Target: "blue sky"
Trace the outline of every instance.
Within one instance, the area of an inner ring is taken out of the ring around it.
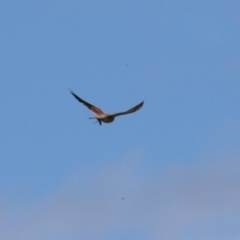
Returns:
[[[0,194],[0,238],[4,240],[23,239],[27,240],[98,239],[179,240],[240,239],[240,110],[240,45],[240,5],[239,1],[210,0],[206,1],[141,1],[118,1],[112,0],[84,1],[30,1],[2,0],[0,4],[0,105],[1,109]],[[83,98],[108,113],[126,110],[144,100],[144,107],[137,113],[117,118],[113,123],[100,126],[87,118],[94,114],[75,100],[69,92],[69,88]]]

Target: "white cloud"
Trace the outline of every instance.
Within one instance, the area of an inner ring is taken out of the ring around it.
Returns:
[[[176,240],[189,239],[240,239],[240,161],[236,158],[217,158],[213,161],[208,160],[191,166],[173,166],[158,176],[152,176],[150,172],[144,171],[139,172],[137,162],[132,162],[128,159],[121,164],[117,163],[94,172],[78,170],[76,175],[71,176],[62,188],[57,190],[50,196],[42,202],[20,208],[9,205],[4,208],[4,229],[0,229],[0,236],[1,240],[25,239],[45,240],[64,239],[128,239],[154,239]],[[1,224],[3,218],[0,218]]]

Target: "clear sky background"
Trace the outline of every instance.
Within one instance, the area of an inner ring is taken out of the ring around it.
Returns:
[[[1,0],[0,5],[0,107],[1,111],[0,152],[0,240],[7,240],[113,240],[123,240],[236,240],[240,239],[240,59],[240,2],[236,0],[187,0],[183,1],[169,0],[97,0],[50,0],[23,1],[11,0]],[[100,126],[87,118],[94,115],[70,95],[69,88],[83,98],[108,113],[126,110],[144,100],[145,104],[139,112],[117,118],[113,123]]]

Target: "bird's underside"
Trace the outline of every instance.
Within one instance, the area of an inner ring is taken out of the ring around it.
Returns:
[[[114,114],[107,114],[102,111],[102,110],[95,106],[85,101],[78,96],[72,91],[70,89],[71,94],[80,102],[82,103],[97,115],[95,117],[91,117],[88,119],[95,119],[99,122],[100,126],[102,122],[106,123],[110,123],[114,121],[115,117],[128,114],[133,113],[137,111],[143,106],[144,102],[144,101],[139,104],[128,110],[123,112],[119,112]]]

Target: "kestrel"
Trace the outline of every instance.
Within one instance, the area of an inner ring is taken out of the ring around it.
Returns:
[[[144,102],[144,101],[139,104],[128,110],[123,112],[119,112],[114,114],[107,114],[102,111],[102,110],[91,104],[85,101],[78,96],[73,92],[70,90],[71,93],[78,101],[82,103],[92,111],[96,114],[96,117],[91,117],[88,119],[97,119],[97,120],[101,126],[102,122],[106,123],[110,123],[114,121],[115,117],[122,115],[129,114],[137,111],[143,106]]]

